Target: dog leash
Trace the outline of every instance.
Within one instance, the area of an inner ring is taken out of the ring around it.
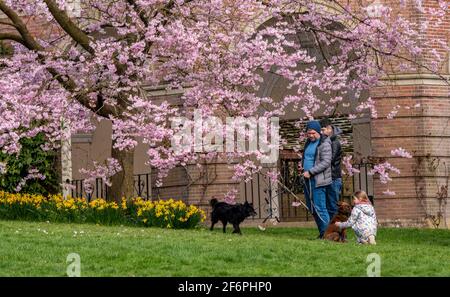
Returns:
[[[277,179],[278,184],[280,185],[287,191],[292,195],[293,195],[296,201],[297,202],[298,202],[303,206],[304,206],[306,210],[313,214],[313,211],[307,207],[307,205],[301,201],[301,199],[288,188],[282,183]],[[309,195],[308,195],[310,199],[311,205],[316,209],[316,213],[320,220],[325,223],[325,222],[318,213],[312,200],[312,194],[310,180],[309,181]]]
[[[277,181],[279,185],[280,185],[292,195],[293,195],[296,200],[296,202],[298,202],[303,206],[309,211],[310,211],[308,207],[302,202],[298,196],[297,196],[288,188],[282,183],[278,180]]]

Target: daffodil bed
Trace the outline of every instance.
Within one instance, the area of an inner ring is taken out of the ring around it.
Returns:
[[[143,226],[152,226],[181,229],[182,228],[194,228],[204,221],[206,217],[204,211],[193,205],[187,205],[181,200],[176,201],[172,199],[151,201],[143,199],[139,197],[127,200],[123,199],[121,203],[109,202],[103,199],[96,199],[89,202],[84,198],[70,198],[64,199],[62,195],[53,195],[47,196],[17,193],[15,194],[0,191],[0,219],[9,220],[23,220],[78,223],[93,223],[105,225],[110,225],[121,224]]]

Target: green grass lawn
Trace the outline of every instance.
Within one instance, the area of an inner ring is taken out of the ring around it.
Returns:
[[[378,253],[381,258],[381,276],[450,276],[450,230],[410,229],[380,229],[377,239],[378,246],[364,246],[356,244],[353,232],[349,231],[349,244],[340,244],[315,239],[317,230],[300,228],[269,228],[265,231],[261,231],[256,228],[243,228],[243,236],[228,233],[224,235],[219,228],[212,232],[203,228],[196,230],[173,230],[153,228],[124,227],[118,226],[112,227],[89,225],[24,222],[14,221],[0,221],[0,276],[65,276],[67,267],[66,258],[69,253],[78,253],[81,258],[81,276],[365,276],[367,267],[366,258],[369,253]]]

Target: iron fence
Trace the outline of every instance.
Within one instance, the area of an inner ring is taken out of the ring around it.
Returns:
[[[89,202],[94,199],[101,198],[106,199],[108,192],[108,187],[101,178],[97,178],[94,185],[91,189],[86,189],[83,180],[72,180],[72,188],[71,193],[72,197],[86,197]],[[151,174],[147,173],[148,174],[140,174],[134,175],[134,194],[145,199],[150,199],[151,191]]]
[[[299,169],[299,165],[300,159],[282,159],[280,162],[280,182],[283,186],[271,183],[266,176],[258,173],[254,175],[252,179],[244,185],[243,194],[245,201],[252,202],[257,211],[257,215],[252,219],[265,219],[273,217],[283,221],[309,221],[313,218],[304,207],[297,207],[291,206],[298,196],[305,204],[304,193],[304,180]],[[352,176],[344,176],[341,196],[341,200],[350,200],[353,193],[357,190],[364,190],[368,195],[372,203],[374,203],[373,186],[373,176],[369,174],[370,170],[374,167],[372,163],[360,163],[352,166],[359,171]]]
[[[366,192],[373,205],[374,203],[373,176],[368,173],[373,169],[374,165],[373,163],[359,163],[352,166],[359,171],[353,175],[351,180],[352,184],[351,189],[350,187],[347,191],[343,185],[342,189],[342,193],[341,197],[344,199],[350,200],[353,193],[358,190],[362,190]]]

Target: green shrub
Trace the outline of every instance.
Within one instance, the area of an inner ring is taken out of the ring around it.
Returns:
[[[20,140],[22,148],[19,154],[7,154],[0,151],[0,162],[6,163],[7,170],[5,174],[0,174],[0,189],[9,192],[15,192],[16,187],[28,174],[30,169],[35,169],[41,174],[45,176],[45,180],[29,179],[23,187],[22,186],[21,192],[46,195],[51,194],[56,194],[59,190],[56,172],[54,169],[54,165],[56,158],[56,153],[53,151],[44,151],[41,147],[45,142],[43,134],[39,134],[32,138],[24,138]]]

